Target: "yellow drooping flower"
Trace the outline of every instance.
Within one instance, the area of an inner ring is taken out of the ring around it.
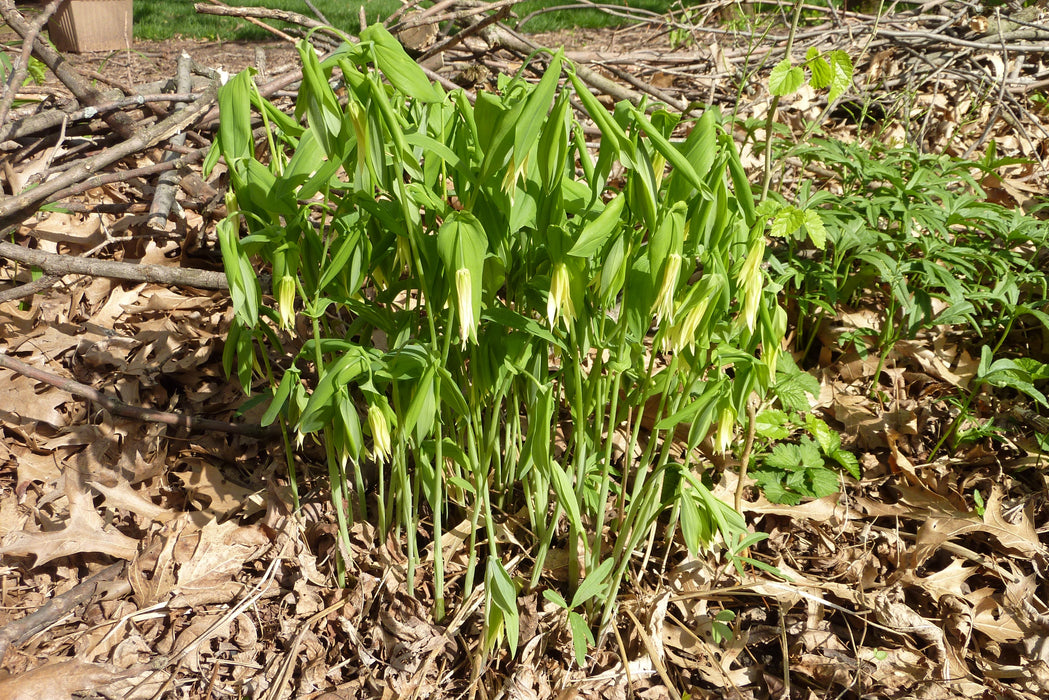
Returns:
[[[711,300],[711,296],[701,296],[693,301],[686,309],[683,316],[672,326],[667,336],[666,342],[669,349],[676,353],[682,351],[686,346],[694,353],[696,342],[695,334],[697,329],[705,317]]]
[[[738,281],[741,290],[740,294],[742,306],[742,318],[749,331],[754,332],[763,285],[763,277],[761,266],[765,250],[765,241],[759,237],[752,245],[739,275]]]
[[[672,252],[667,258],[661,287],[653,306],[652,312],[655,314],[657,326],[661,325],[663,320],[667,319],[672,324],[674,320],[674,298],[682,262],[682,255]]]
[[[277,304],[280,321],[280,327],[284,330],[290,330],[294,323],[295,314],[294,305],[296,293],[295,280],[291,275],[284,275],[278,282]]]
[[[469,341],[477,342],[477,322],[474,316],[473,303],[473,284],[471,272],[466,268],[461,268],[456,271],[457,308],[461,340],[461,347],[465,348]]]
[[[558,319],[563,319],[568,327],[574,321],[575,311],[571,295],[571,288],[568,267],[563,263],[557,263],[554,268],[551,278],[551,283],[547,307],[549,324],[553,327]]]
[[[719,412],[717,428],[715,439],[715,451],[720,454],[725,454],[731,446],[735,433],[735,429],[736,411],[730,406],[726,405]]]
[[[378,405],[373,404],[368,407],[367,420],[373,437],[373,458],[383,465],[388,461],[392,452],[392,446],[391,437],[387,420],[382,410]]]

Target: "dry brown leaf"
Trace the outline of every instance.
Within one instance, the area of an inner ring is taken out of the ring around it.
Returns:
[[[191,473],[179,475],[184,479],[190,499],[197,503],[202,510],[218,519],[222,519],[243,508],[255,491],[237,484],[226,477],[218,466],[205,458],[189,457],[181,460],[181,464],[191,466]]]
[[[186,531],[181,535],[173,553],[173,560],[179,564],[171,606],[176,607],[191,607],[229,599],[242,585],[233,580],[247,562],[271,542],[257,526],[243,527],[232,521],[220,524],[213,520],[198,531]]]
[[[123,559],[132,559],[138,551],[138,541],[106,526],[96,511],[91,497],[79,482],[77,469],[68,467],[65,471],[66,496],[69,502],[69,517],[58,530],[37,532],[16,531],[8,533],[0,543],[0,554],[12,556],[35,556],[34,568],[59,558],[87,552],[104,554]]]
[[[45,664],[15,677],[0,681],[0,697],[4,700],[72,700],[73,694],[98,688],[107,684],[113,680],[115,674],[101,665],[88,663],[77,660]]]
[[[978,600],[973,610],[972,617],[972,623],[973,629],[982,633],[998,643],[1015,642],[1024,638],[1025,634],[1014,616],[994,599],[993,592],[988,589],[988,594]]]
[[[73,400],[69,394],[19,374],[5,370],[0,373],[0,395],[6,398],[0,410],[0,421],[17,425],[32,425],[38,422],[46,423],[59,429],[67,423],[67,414],[58,409]]]

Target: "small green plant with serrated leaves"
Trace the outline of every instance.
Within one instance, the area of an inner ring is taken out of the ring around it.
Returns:
[[[797,504],[804,498],[820,498],[840,491],[840,469],[857,479],[861,478],[857,457],[842,447],[839,433],[813,415],[805,416],[802,426],[805,433],[792,442],[785,441],[797,431],[797,417],[777,409],[768,409],[757,416],[756,432],[758,436],[775,442],[767,453],[760,457],[760,467],[750,473],[768,499],[774,503]]]
[[[773,69],[769,78],[769,88],[772,95],[780,97],[795,94],[805,83],[808,75],[808,83],[815,89],[828,89],[828,101],[832,103],[844,94],[852,85],[854,70],[851,59],[846,52],[838,50],[825,53],[814,47],[809,47],[805,59],[800,65],[795,65],[794,60],[789,56],[781,60]]]

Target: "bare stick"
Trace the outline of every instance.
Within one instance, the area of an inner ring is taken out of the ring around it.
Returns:
[[[509,5],[504,5],[495,12],[486,16],[480,20],[435,45],[420,56],[418,60],[421,62],[450,48],[460,43],[467,38],[478,33],[490,25],[503,20],[509,13],[510,9]]]
[[[314,14],[320,21],[327,25],[333,25],[324,14],[309,0],[303,0],[307,6]]]
[[[20,56],[12,71],[0,102],[0,124],[6,123],[9,112],[13,103],[19,87],[25,79],[28,73],[28,69],[34,43],[43,26],[58,8],[61,0],[53,0],[46,5],[41,13],[33,22],[28,25],[28,33],[23,39],[23,44]]]
[[[228,290],[228,283],[224,273],[193,268],[182,268],[140,264],[63,255],[27,248],[5,241],[0,241],[0,257],[40,268],[47,275],[78,274],[137,282],[148,282],[158,284],[191,287],[201,289]]]
[[[246,18],[250,21],[254,18],[274,19],[294,24],[310,29],[318,29],[336,37],[340,42],[344,38],[340,33],[323,23],[301,14],[284,10],[259,7],[234,7],[223,5],[209,5],[198,3],[193,6],[197,13]],[[292,38],[288,38],[294,42]]]
[[[32,636],[64,618],[75,610],[93,601],[99,594],[104,584],[114,581],[123,574],[127,562],[120,562],[109,566],[65,592],[56,596],[32,613],[24,617],[9,623],[0,631],[0,659],[4,655],[11,644],[19,646],[28,641]]]
[[[32,53],[46,65],[77,98],[84,106],[93,106],[109,100],[104,95],[83,80],[79,73],[71,67],[63,56],[38,36],[32,39]],[[0,0],[0,15],[8,25],[25,40],[31,35],[32,27],[15,8],[12,0]],[[120,112],[115,112],[102,117],[122,138],[130,138],[135,134],[136,126],[128,115]],[[0,141],[7,139],[7,127],[0,127]]]
[[[293,44],[298,40],[284,32],[253,17],[248,15],[241,15],[251,23]],[[207,1],[220,8],[238,9],[240,8],[230,8],[219,0],[209,0]]]
[[[165,172],[160,175],[147,221],[147,227],[162,231],[168,219],[175,198],[176,188],[180,179],[179,173],[173,169]],[[176,90],[181,93],[187,92],[191,84],[191,67],[192,59],[184,50],[180,55],[177,64],[177,83]],[[186,132],[181,132],[171,139],[171,144],[179,147],[185,144]],[[165,162],[178,160],[178,155],[170,151],[164,158]],[[183,102],[179,107],[185,107]]]
[[[197,120],[214,103],[216,92],[213,85],[198,99],[184,109],[177,111],[167,118],[112,147],[94,156],[81,160],[63,174],[34,188],[0,200],[0,226],[10,225],[13,219],[35,206],[43,203],[53,194],[90,177],[93,173],[121,159],[155,145],[169,138]]]
[[[24,298],[49,289],[59,282],[61,277],[48,275],[14,288],[0,291],[0,303]]]
[[[68,378],[64,378],[41,369],[33,367],[0,351],[0,367],[5,368],[34,380],[42,382],[78,397],[86,399],[101,406],[112,414],[148,422],[158,423],[194,431],[207,431],[257,436],[269,435],[272,430],[255,425],[234,424],[217,420],[200,418],[153,409],[131,406],[116,398],[98,391],[92,387]]]
[[[201,95],[194,93],[183,94],[143,94],[114,100],[97,105],[74,110],[56,109],[37,113],[21,119],[14,120],[9,126],[8,139],[14,140],[59,127],[64,121],[73,122],[94,118],[100,114],[120,109],[159,102],[184,102],[196,99]]]

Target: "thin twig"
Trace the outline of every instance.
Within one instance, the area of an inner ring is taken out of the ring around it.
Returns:
[[[176,187],[180,179],[179,173],[173,169],[160,174],[146,225],[150,228],[162,231],[169,217],[171,209],[175,201]],[[183,51],[180,55],[177,62],[177,83],[176,90],[183,93],[188,91],[191,83],[191,66],[192,60],[187,52]],[[185,145],[186,133],[182,132],[171,138],[171,145],[178,147]],[[164,163],[179,160],[179,155],[169,151],[164,158]],[[184,103],[178,107],[185,107]]]
[[[10,289],[4,290],[0,290],[0,303],[21,299],[41,292],[49,289],[56,285],[61,279],[61,276],[51,275],[46,275],[32,281]]]
[[[5,87],[2,99],[0,99],[0,124],[5,124],[11,107],[17,94],[18,89],[26,78],[34,44],[43,26],[56,11],[61,3],[61,0],[53,0],[44,7],[42,12],[28,26],[28,32],[23,38],[22,50]]]

